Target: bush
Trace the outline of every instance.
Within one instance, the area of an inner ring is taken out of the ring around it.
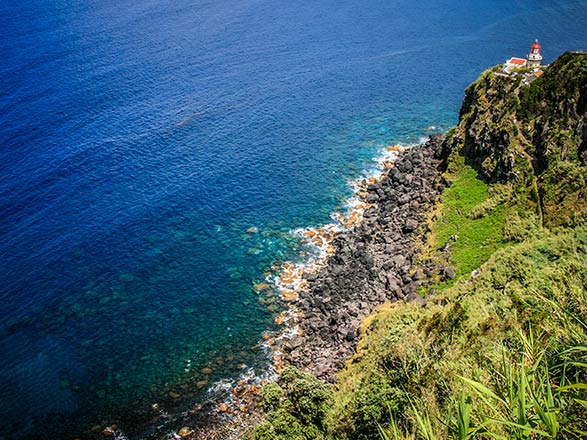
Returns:
[[[360,391],[353,396],[348,409],[349,417],[348,433],[350,438],[360,440],[365,440],[377,438],[379,432],[378,425],[384,425],[389,418],[390,412],[397,413],[403,407],[402,402],[408,398],[399,388],[393,387],[385,377],[381,376],[372,378],[362,387]]]
[[[513,212],[506,216],[503,234],[504,241],[510,241],[519,242],[535,236],[538,230],[539,221],[536,215],[531,212]]]
[[[255,440],[306,440],[323,438],[325,431],[325,420],[326,414],[332,403],[333,395],[331,387],[320,382],[314,376],[300,371],[292,367],[287,367],[282,372],[278,383],[271,383],[264,386],[262,390],[262,398],[261,407],[268,411],[265,422],[255,428],[251,438]]]
[[[260,406],[267,410],[276,409],[283,398],[284,394],[283,389],[276,382],[272,382],[267,384],[262,388],[261,393],[261,399]]]

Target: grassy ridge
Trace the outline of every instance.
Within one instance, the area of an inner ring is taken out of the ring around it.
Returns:
[[[528,207],[534,206],[530,192],[517,190],[514,185],[485,184],[462,157],[453,157],[448,178],[453,182],[433,216],[430,257],[448,259],[461,279],[438,285],[440,294],[431,298],[426,309],[404,304],[389,305],[366,322],[358,353],[341,376],[333,410],[330,414],[332,438],[366,439],[371,438],[493,438],[584,438],[586,429],[581,405],[560,391],[549,400],[546,391],[567,381],[587,383],[587,368],[575,371],[571,380],[561,370],[566,351],[587,342],[587,227],[540,231],[536,216]],[[510,395],[515,392],[540,397],[550,409],[549,416],[561,425],[556,429],[545,426],[538,415],[538,402],[517,403]],[[508,398],[490,402],[510,384]],[[434,252],[450,243],[450,253],[435,257]],[[585,351],[574,352],[579,360],[586,361]],[[467,427],[463,426],[463,411],[468,412]],[[468,277],[472,269],[479,269],[475,277]],[[480,389],[487,389],[490,395],[481,395]],[[494,412],[499,407],[503,414]]]
[[[447,179],[452,182],[430,218],[430,241],[421,256],[455,268],[457,277],[446,282],[436,279],[437,294],[430,296],[426,307],[405,303],[386,304],[364,321],[357,353],[340,374],[336,387],[325,386],[311,376],[290,370],[264,390],[267,420],[248,436],[254,440],[319,439],[359,440],[376,439],[583,439],[587,437],[587,140],[582,127],[587,126],[587,54],[564,54],[534,84],[524,85],[521,76],[505,77],[495,69],[486,72],[468,88],[459,124],[447,138]]]

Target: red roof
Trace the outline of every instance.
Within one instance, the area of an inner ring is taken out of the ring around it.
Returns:
[[[538,43],[538,40],[535,40],[534,44],[531,47],[531,49],[541,49],[541,47]]]
[[[508,64],[524,65],[525,64],[527,60],[525,59],[514,57],[512,57],[508,62]]]

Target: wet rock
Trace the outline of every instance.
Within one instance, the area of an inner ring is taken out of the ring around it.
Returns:
[[[187,438],[193,435],[194,433],[194,432],[191,428],[187,427],[183,427],[178,431],[178,435],[183,439],[183,438]]]
[[[271,290],[271,286],[267,283],[258,283],[253,286],[254,290],[258,291],[259,292],[264,292],[270,290]]]
[[[115,431],[119,428],[118,427],[117,425],[112,425],[108,427],[107,427],[102,430],[102,434],[106,436],[113,436],[115,435]]]

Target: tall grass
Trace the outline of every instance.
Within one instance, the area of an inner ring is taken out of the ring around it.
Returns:
[[[556,357],[567,360],[549,367],[543,338],[536,338],[531,330],[528,334],[520,333],[519,338],[526,350],[517,358],[504,349],[499,367],[492,376],[492,385],[466,377],[458,376],[471,394],[461,393],[455,413],[447,414],[441,425],[454,424],[447,437],[452,440],[466,440],[478,438],[529,440],[536,439],[587,439],[585,412],[577,411],[577,406],[587,410],[587,384],[576,378],[587,376],[587,346],[574,346],[559,353]],[[392,416],[387,428],[379,427],[382,440],[437,440],[445,437],[436,431],[424,404],[419,408],[411,404],[412,435],[407,428],[402,429]],[[478,422],[473,424],[473,415]]]

